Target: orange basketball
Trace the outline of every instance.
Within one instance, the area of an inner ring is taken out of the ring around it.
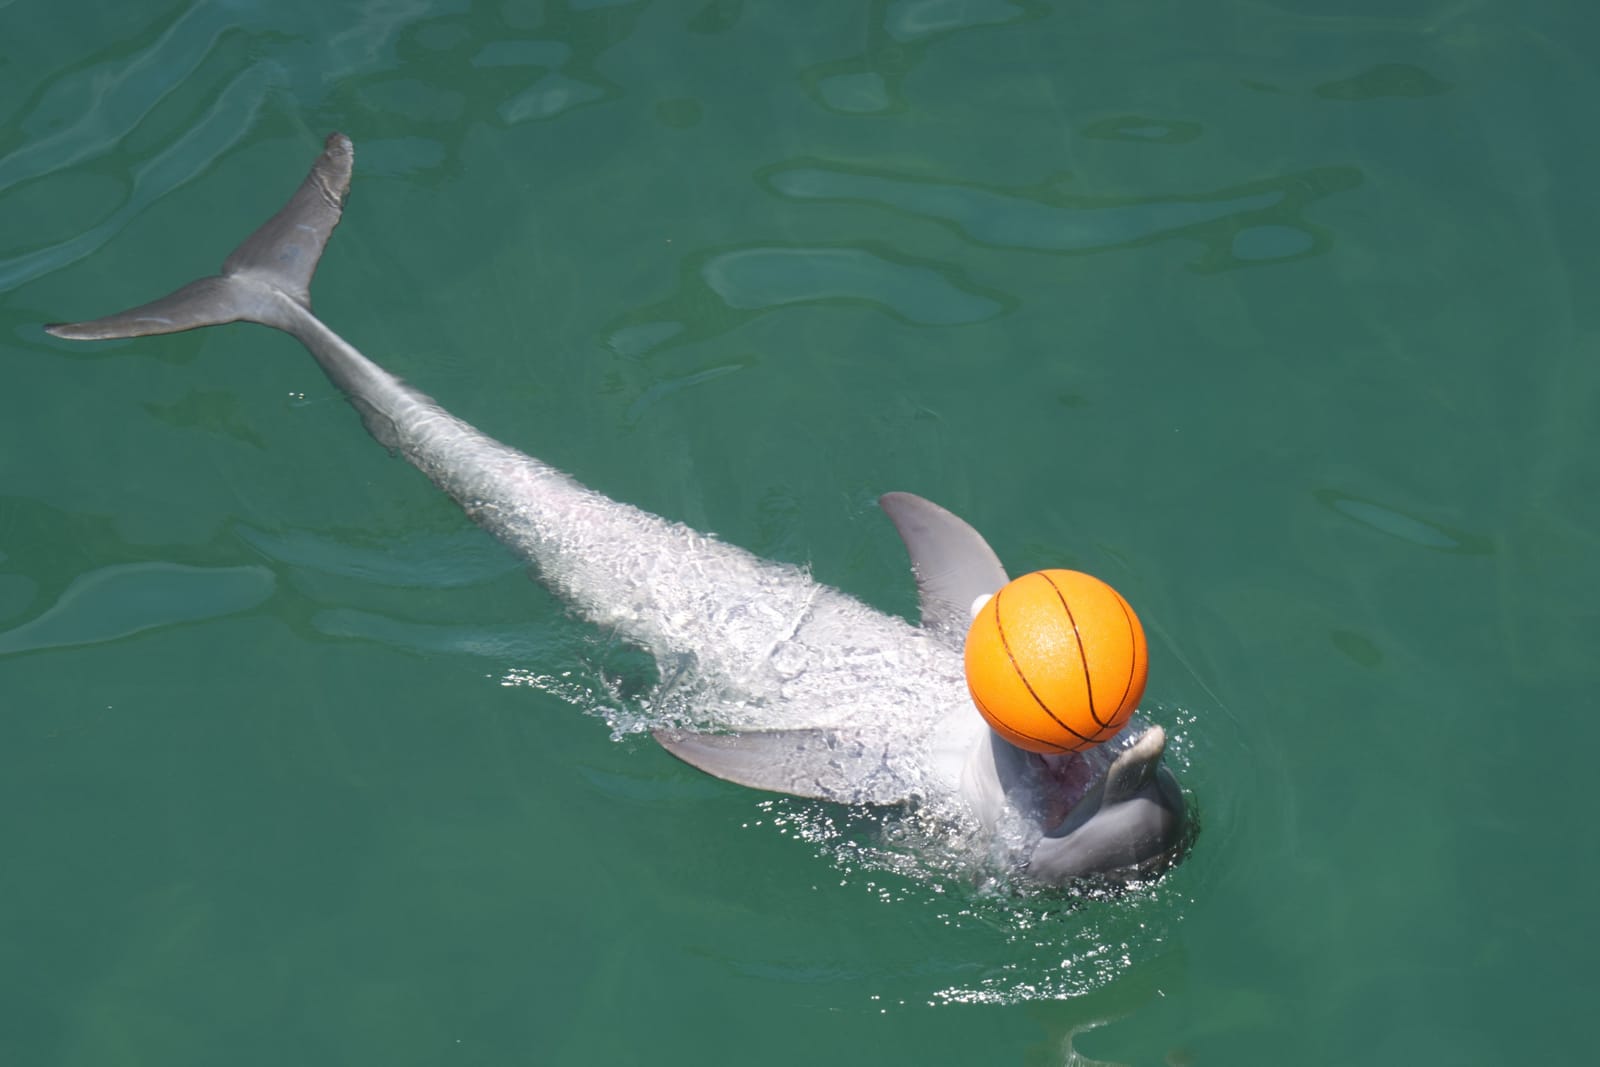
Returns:
[[[965,676],[974,702],[992,728],[1015,746],[1052,755],[1087,749],[1111,738],[1124,726],[1141,697],[1146,684],[1148,664],[1145,636],[1134,612],[1122,596],[1098,578],[1080,572],[1056,569],[1034,572],[1011,581],[984,605],[969,628],[964,651]]]

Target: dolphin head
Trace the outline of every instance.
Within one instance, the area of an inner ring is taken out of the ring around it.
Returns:
[[[1024,827],[1012,860],[1027,879],[1056,885],[1087,878],[1121,883],[1156,875],[1180,858],[1186,841],[1187,811],[1181,788],[1162,760],[1166,743],[1165,730],[1136,719],[1114,739],[1093,749],[1060,755],[1042,755],[1017,748],[992,731],[968,765],[962,793],[982,823],[993,826],[1007,819]]]

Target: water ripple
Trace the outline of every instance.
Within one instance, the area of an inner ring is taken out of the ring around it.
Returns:
[[[577,107],[603,100],[609,95],[598,87],[569,77],[557,71],[546,75],[533,85],[504,102],[498,110],[499,116],[508,124],[552,118]]]
[[[372,612],[347,608],[335,608],[317,612],[312,619],[312,626],[318,632],[330,637],[369,641],[422,654],[470,655],[510,662],[538,661],[548,653],[548,640],[541,635],[541,627],[533,624],[489,626],[450,625],[405,621]]]
[[[744,360],[711,367],[689,374],[657,380],[632,401],[626,410],[624,417],[628,426],[636,425],[649,408],[671,395],[748,368],[754,364],[754,360]]]
[[[298,529],[267,531],[239,523],[234,528],[239,537],[267,558],[293,567],[398,588],[458,588],[491,580],[521,570],[523,565],[476,529],[465,528],[447,535],[416,535],[409,538],[386,540],[381,546],[368,547]]]
[[[1318,500],[1329,509],[1366,527],[1422,547],[1453,553],[1479,555],[1493,553],[1493,542],[1485,537],[1449,528],[1442,525],[1415,517],[1376,502],[1325,488],[1315,494]]]
[[[92,59],[54,78],[17,126],[27,139],[26,145],[0,159],[0,191],[91,158],[132,129],[201,67],[221,36],[236,20],[225,4],[195,4],[175,20],[151,45],[127,60],[121,48],[104,52],[114,58]],[[52,133],[45,133],[69,115],[73,120]]]
[[[1419,67],[1406,64],[1383,64],[1371,67],[1354,77],[1320,84],[1313,89],[1315,95],[1327,99],[1358,101],[1399,98],[1412,98],[1439,95],[1449,91],[1452,86]]]
[[[93,254],[150,204],[202,174],[213,161],[246,136],[254,123],[268,89],[275,83],[281,70],[274,64],[260,61],[240,73],[220,92],[201,118],[160,152],[135,168],[131,176],[132,188],[123,203],[107,218],[72,239],[0,262],[0,290],[9,289],[31,279],[59,269]]]
[[[758,316],[796,304],[833,304],[869,307],[915,326],[946,326],[978,323],[1008,312],[1016,302],[1005,294],[977,286],[952,267],[930,261],[914,260],[875,246],[804,246],[760,245],[730,250],[712,250],[691,258],[685,265],[679,292],[655,305],[632,312],[609,331],[608,347],[633,360],[662,349],[695,343],[731,331]]]
[[[1200,124],[1188,121],[1152,118],[1136,115],[1121,115],[1093,122],[1082,130],[1083,137],[1103,140],[1172,145],[1186,144],[1199,139],[1203,131]]]
[[[276,585],[272,572],[260,566],[222,567],[196,567],[163,562],[144,562],[108,566],[78,577],[49,608],[35,618],[0,635],[0,655],[107,642],[163,626],[204,620],[249,610],[267,599]]]
[[[1026,9],[1007,0],[894,0],[884,13],[884,25],[891,37],[900,42],[907,42],[975,27],[1011,23],[1026,17]]]
[[[1359,186],[1362,174],[1350,167],[1324,167],[1207,193],[1138,197],[1090,196],[1063,192],[1056,186],[1004,189],[859,168],[825,161],[797,160],[769,169],[762,178],[776,194],[797,200],[861,203],[948,225],[975,244],[1028,251],[1084,253],[1131,246],[1174,237],[1198,238],[1210,249],[1195,268],[1211,270],[1300,258],[1323,251],[1332,243],[1330,234],[1301,217],[1311,201]]]
[[[997,301],[960,287],[933,266],[895,262],[875,253],[856,248],[792,248],[766,247],[741,250],[713,257],[702,266],[706,283],[731,307],[743,310],[765,310],[787,304],[833,301],[862,301],[874,304],[907,321],[923,325],[951,325],[977,322],[997,315],[1003,308]]]
[[[815,65],[802,72],[801,83],[822,108],[846,115],[888,114],[907,110],[902,88],[906,76],[918,65],[932,45],[955,34],[1022,22],[1043,17],[1047,9],[1035,0],[888,0],[878,0],[867,19],[865,44],[859,55]]]

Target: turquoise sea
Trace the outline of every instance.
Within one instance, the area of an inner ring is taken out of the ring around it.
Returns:
[[[1596,716],[1600,572],[1599,9],[1572,1],[1108,3],[1033,0],[141,2],[0,0],[0,960],[0,1062],[19,1065],[798,1064],[1574,1064],[1595,1058]],[[915,588],[877,495],[898,488],[936,499],[982,529],[1013,573],[1061,565],[1099,573],[1136,605],[1152,641],[1147,714],[1164,725],[1201,828],[1188,859],[1157,883],[1111,899],[997,888],[896,863],[880,816],[752,792],[699,775],[640,735],[649,664],[577,620],[411,468],[386,455],[295,343],[257,326],[76,346],[40,328],[144,302],[206,272],[287,197],[333,129],[356,141],[354,191],[315,285],[316,311],[351,341],[467,420],[606,493],[813,573],[883,609],[915,616]]]

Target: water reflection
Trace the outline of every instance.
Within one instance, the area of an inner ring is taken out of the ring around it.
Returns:
[[[1056,184],[1016,188],[1000,188],[894,172],[877,171],[832,161],[798,160],[772,167],[761,176],[771,190],[789,199],[861,203],[944,224],[976,244],[1027,251],[1089,253],[1177,238],[1199,241],[1207,248],[1195,269],[1214,270],[1302,258],[1325,251],[1333,243],[1330,232],[1305,220],[1305,210],[1316,200],[1357,187],[1363,178],[1356,168],[1329,166],[1204,193],[1135,197],[1091,196],[1068,192]]]
[[[595,103],[606,98],[606,92],[600,87],[571,78],[558,72],[553,72],[542,77],[533,85],[504,102],[496,112],[509,125],[531,120],[548,119],[585,104]]]
[[[303,13],[273,5],[197,4],[147,22],[145,31],[110,44],[48,78],[12,123],[21,143],[0,155],[0,197],[41,178],[109,156],[108,172],[124,183],[121,194],[95,218],[73,217],[71,236],[0,259],[0,289],[9,289],[92,255],[155,202],[208,170],[267,122],[275,96],[293,96],[295,133],[326,133],[312,116],[319,107],[362,115],[363,173],[416,173],[456,167],[461,137],[476,121],[505,126],[549,119],[621,95],[620,87],[598,72],[600,56],[629,35],[644,4],[572,4],[554,8],[406,0],[370,0],[347,10],[354,16],[321,28],[306,25]],[[667,117],[683,120],[681,107]]]
[[[267,444],[241,410],[237,394],[222,391],[195,389],[188,392],[180,399],[170,404],[147,402],[143,406],[153,417],[170,426],[226,436],[263,451],[267,450]]]
[[[470,655],[510,662],[537,662],[548,658],[550,641],[544,633],[549,627],[541,624],[485,626],[437,624],[403,620],[372,612],[349,608],[331,608],[314,613],[310,621],[314,630],[325,636],[368,641],[421,654]]]
[[[1350,630],[1336,629],[1331,632],[1330,636],[1335,647],[1353,661],[1364,667],[1375,668],[1383,663],[1383,655],[1376,645],[1362,634]]]
[[[196,74],[228,28],[238,24],[237,13],[220,4],[196,4],[171,19],[154,19],[146,42],[135,41],[131,57],[126,42],[104,48],[56,74],[34,92],[31,104],[14,122],[25,139],[21,146],[0,157],[0,191],[92,158],[144,121],[170,94]]]
[[[262,567],[196,567],[163,562],[146,562],[108,566],[78,577],[40,616],[0,634],[0,655],[107,642],[160,627],[204,620],[246,611],[267,600],[276,584],[272,572]]]
[[[1125,115],[1092,122],[1081,131],[1083,136],[1094,139],[1173,145],[1185,144],[1197,140],[1204,130],[1198,123],[1180,120],[1157,119],[1134,115]]]
[[[128,189],[122,201],[106,218],[64,241],[0,261],[0,289],[10,289],[36,277],[61,268],[93,254],[152,203],[203,173],[215,159],[229,150],[255,122],[263,98],[275,76],[275,70],[264,62],[242,70],[214,97],[207,108],[180,135],[152,155],[132,165],[127,172]],[[28,161],[12,167],[12,173],[32,177],[26,171]],[[50,156],[49,152],[30,156],[35,164],[43,164]],[[72,151],[73,140],[58,142],[62,151]],[[0,178],[0,191],[10,184]]]
[[[706,284],[731,307],[740,310],[765,310],[788,304],[839,301],[861,301],[873,304],[905,321],[925,325],[949,325],[977,322],[1000,313],[1001,303],[961,287],[932,265],[906,263],[860,248],[786,248],[767,247],[746,249],[714,256],[701,267]]]
[[[896,41],[908,42],[970,28],[1016,22],[1027,15],[1025,7],[1007,0],[891,0],[882,14],[885,28]]]
[[[1370,68],[1353,77],[1324,83],[1314,88],[1315,95],[1329,99],[1360,101],[1390,98],[1411,98],[1438,95],[1449,91],[1452,86],[1419,67],[1406,64],[1381,64]]]
[[[523,564],[475,528],[461,528],[449,533],[384,539],[380,544],[363,545],[301,529],[265,530],[238,523],[231,528],[242,540],[270,559],[294,568],[397,588],[460,588],[511,575],[523,569]]]
[[[1411,64],[1389,63],[1374,65],[1353,76],[1321,83],[1310,89],[1311,94],[1323,99],[1359,102],[1389,99],[1417,98],[1440,95],[1455,87],[1420,67]],[[1300,91],[1277,84],[1253,79],[1245,79],[1240,83],[1253,91],[1289,95]]]
[[[691,18],[687,26],[692,32],[709,35],[722,34],[735,27],[744,13],[745,0],[708,0],[698,13]]]
[[[623,88],[601,70],[603,54],[632,34],[635,23],[647,5],[638,2],[549,5],[513,1],[502,4],[475,3],[445,12],[430,4],[400,20],[394,41],[395,62],[364,62],[342,80],[337,90],[378,106],[373,132],[426,137],[448,147],[446,168],[457,165],[456,149],[464,131],[481,122],[504,127],[554,119],[576,110],[619,98]],[[454,113],[447,113],[446,101],[462,101]],[[398,118],[404,126],[388,128]]]
[[[630,403],[625,413],[625,420],[629,426],[637,424],[642,416],[658,402],[674,394],[743,370],[755,364],[756,360],[750,359],[710,367],[687,374],[671,377],[658,378]]]
[[[1493,553],[1493,542],[1485,537],[1458,530],[1414,516],[1370,500],[1325,488],[1315,494],[1320,503],[1334,512],[1369,528],[1418,546],[1446,552],[1479,555]]]
[[[981,288],[950,266],[915,259],[869,245],[807,247],[759,245],[731,250],[712,250],[693,257],[684,266],[679,292],[657,304],[633,312],[609,331],[608,345],[619,354],[635,359],[668,346],[692,344],[730,331],[763,314],[795,304],[862,306],[917,326],[952,326],[982,322],[1007,312],[1016,302],[1002,293]]]
[[[863,8],[865,43],[859,55],[814,66],[802,72],[801,82],[816,103],[827,110],[844,114],[883,114],[903,111],[908,108],[901,89],[905,76],[920,63],[928,46],[955,33],[1021,22],[1043,16],[1046,7],[1032,0],[879,0]]]

